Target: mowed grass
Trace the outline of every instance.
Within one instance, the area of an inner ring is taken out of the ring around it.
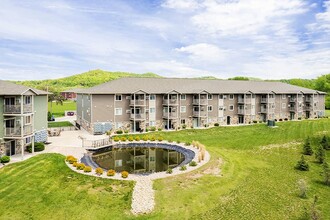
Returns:
[[[330,219],[330,187],[322,184],[321,166],[315,162],[314,156],[305,156],[311,167],[309,172],[298,171],[293,168],[301,156],[301,145],[307,136],[311,137],[313,146],[317,145],[320,137],[324,135],[330,135],[330,119],[324,119],[293,122],[287,122],[277,123],[278,128],[269,128],[263,124],[249,126],[227,127],[217,127],[204,130],[187,130],[176,132],[158,132],[149,135],[161,135],[166,139],[183,142],[189,142],[197,140],[204,144],[211,155],[211,161],[198,170],[184,174],[154,181],[156,205],[153,213],[136,217],[138,219],[300,219],[304,214],[305,210],[309,211],[315,194],[319,197],[317,207],[321,213],[322,219]],[[24,162],[6,167],[0,171],[0,218],[24,219],[28,218],[41,219],[130,219],[135,218],[129,212],[133,183],[106,180],[80,175],[73,172],[66,167],[63,156],[53,154],[38,156]],[[298,179],[305,179],[309,187],[306,200],[298,197],[297,183]],[[327,152],[328,162],[330,159],[330,152]]]
[[[59,104],[55,104],[57,103],[55,102],[52,103],[48,102],[48,111],[53,112],[51,113],[55,116],[53,117],[63,117],[65,113],[65,111],[76,110],[76,102],[67,100],[63,102],[63,105]]]
[[[330,116],[330,110],[325,110],[325,114],[328,116]]]
[[[130,213],[131,196],[134,183],[130,181],[117,181],[87,176],[76,173],[70,170],[64,162],[64,156],[57,154],[43,154],[34,157],[26,161],[6,166],[0,170],[0,219],[99,219],[122,219],[122,217]]]
[[[62,121],[58,122],[48,122],[48,126],[49,128],[56,127],[64,127],[73,126],[73,124],[71,122],[67,121]]]

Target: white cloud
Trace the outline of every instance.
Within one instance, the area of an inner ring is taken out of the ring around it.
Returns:
[[[197,44],[191,45],[184,47],[174,49],[178,52],[186,53],[189,54],[189,57],[194,60],[198,62],[217,62],[221,61],[226,57],[226,53],[229,53],[229,51],[219,49],[216,45],[204,43],[201,43]]]
[[[163,7],[172,9],[181,10],[194,10],[198,8],[199,6],[199,5],[198,1],[194,0],[166,0],[162,5]]]

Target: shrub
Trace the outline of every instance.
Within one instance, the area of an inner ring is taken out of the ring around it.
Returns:
[[[184,165],[180,167],[180,171],[184,171],[187,170],[187,167]]]
[[[10,157],[5,155],[6,156],[2,156],[0,160],[2,164],[3,163],[7,163],[10,162]]]
[[[70,155],[66,156],[66,157],[65,161],[69,162],[70,159],[75,157],[71,156],[73,155]]]
[[[167,174],[172,174],[173,172],[172,168],[168,168],[166,171]]]
[[[131,136],[127,139],[131,142],[134,140],[133,136]]]
[[[107,176],[114,176],[116,172],[114,171],[116,170],[111,169],[109,171],[108,169]]]
[[[214,126],[217,127],[219,126],[219,123],[215,123]]]
[[[185,146],[188,146],[192,144],[189,142],[185,142]]]
[[[84,170],[85,166],[86,167],[84,163],[78,163],[76,167],[78,171],[79,170]]]
[[[153,126],[148,129],[151,131],[156,131],[156,127]]]
[[[295,167],[297,170],[306,171],[310,170],[309,169],[309,165],[305,159],[303,154],[302,156],[301,154],[301,158],[297,163]]]
[[[118,130],[117,129],[116,134],[123,134],[123,131],[122,130]]]
[[[325,161],[325,155],[326,157],[325,152],[325,150],[322,145],[319,145],[319,146],[316,151],[315,153],[315,157],[317,161],[317,162],[322,163]]]
[[[330,145],[326,137],[327,136],[323,136],[323,137],[320,143],[325,150],[330,150]]]
[[[162,131],[162,128],[158,128],[158,131]]]
[[[75,161],[72,165],[74,166],[72,167],[77,167],[78,163],[76,162]]]
[[[122,178],[127,178],[129,174],[127,171],[122,171],[121,174]]]
[[[84,170],[83,168],[84,172],[91,172],[92,170],[93,169],[89,166],[85,166]]]
[[[74,164],[73,163],[78,161],[77,158],[76,158],[72,156],[72,157],[69,158],[68,161],[70,164]]]
[[[125,135],[126,134],[130,132],[128,130],[124,130]]]
[[[150,139],[150,141],[155,141],[157,139],[153,136],[151,136]]]
[[[116,136],[112,139],[116,142],[117,142],[121,139],[117,136]]]
[[[163,142],[164,138],[160,136],[156,139],[161,142],[162,140]]]
[[[191,161],[189,164],[189,166],[197,166],[197,162],[195,161]]]
[[[187,124],[183,124],[182,127],[182,129],[186,129],[187,126],[185,125]]]
[[[128,139],[124,136],[119,139],[122,141],[124,142]]]
[[[303,154],[306,155],[312,155],[313,153],[313,149],[312,149],[309,137],[305,140],[305,142],[303,146]]]
[[[35,142],[34,145],[34,151],[37,152],[43,151],[45,148],[45,147],[44,143],[40,142]],[[27,151],[30,153],[32,153],[32,144],[29,144],[27,147]]]
[[[95,173],[98,175],[102,175],[104,171],[103,170],[103,169],[99,167],[95,169]]]
[[[283,119],[279,119],[279,121],[283,121]]]
[[[143,142],[144,141],[147,141],[148,139],[148,135],[147,137],[146,135],[142,137]]]
[[[307,193],[308,187],[307,182],[303,179],[299,179],[297,182],[297,184],[299,192],[299,197],[303,198],[307,198]]]
[[[140,137],[138,136],[136,136],[135,139],[135,141],[140,141]]]
[[[182,142],[179,140],[176,141],[178,144]]]
[[[298,120],[301,120],[303,118],[299,117],[298,116]]]
[[[146,132],[150,131],[148,130],[150,129],[146,128]]]
[[[258,121],[257,120],[253,120],[253,123],[258,123]]]
[[[168,140],[169,143],[172,143],[174,141],[172,140]]]

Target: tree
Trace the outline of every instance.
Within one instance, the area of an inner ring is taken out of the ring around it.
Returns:
[[[295,167],[297,169],[303,171],[308,171],[309,169],[309,165],[305,159],[303,154],[302,156],[301,154],[301,158],[297,163]]]
[[[329,186],[330,186],[330,169],[329,165],[325,160],[323,163],[323,171],[322,176],[323,174],[325,184]]]
[[[327,137],[324,135],[320,143],[325,150],[330,150],[330,146],[328,142]]]
[[[313,153],[313,149],[312,149],[309,137],[308,137],[305,142],[303,146],[303,154],[306,155],[312,155]]]
[[[325,151],[322,145],[318,145],[320,146],[318,147],[316,152],[315,155],[316,160],[320,163],[323,163],[325,160]]]
[[[303,179],[299,179],[297,182],[297,184],[299,192],[299,197],[303,198],[307,198],[307,193],[308,187],[307,182]]]

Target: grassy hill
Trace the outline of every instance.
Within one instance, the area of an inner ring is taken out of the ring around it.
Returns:
[[[47,85],[49,90],[49,91],[56,92],[63,91],[67,89],[76,88],[85,88],[94,86],[103,83],[120,78],[125,77],[162,77],[158,75],[153,73],[148,73],[140,74],[124,72],[113,72],[101,70],[92,70],[87,72],[63,78],[56,79],[42,80],[20,81],[16,82],[16,83],[43,90],[47,90]]]

